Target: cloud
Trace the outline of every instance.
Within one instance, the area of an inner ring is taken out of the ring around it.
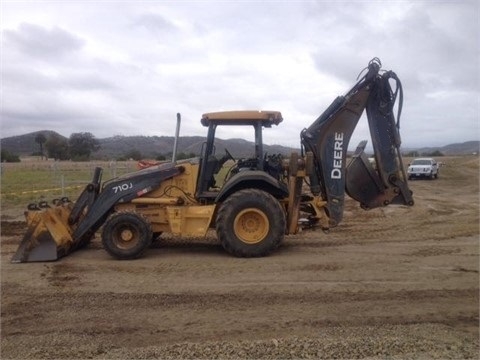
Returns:
[[[149,33],[159,38],[161,41],[164,37],[165,32],[173,33],[177,30],[175,25],[163,17],[162,15],[153,13],[145,13],[138,16],[133,23],[133,27],[143,28]]]
[[[22,23],[16,31],[6,30],[4,34],[7,48],[15,49],[29,57],[33,57],[37,59],[42,59],[49,60],[55,57],[63,56],[79,50],[83,47],[84,43],[82,39],[71,34],[63,29],[56,27],[49,29],[34,24]]]
[[[50,128],[66,136],[73,132],[88,131],[99,137],[118,135],[174,135],[176,112],[182,112],[182,135],[206,135],[200,123],[201,114],[212,111],[239,109],[265,109],[282,111],[285,120],[279,127],[265,131],[265,142],[298,147],[300,131],[318,117],[338,95],[345,93],[355,82],[357,76],[372,57],[379,56],[386,70],[394,70],[402,81],[406,93],[402,121],[402,136],[405,146],[445,145],[454,141],[478,140],[479,54],[478,2],[451,2],[397,1],[372,2],[199,2],[175,2],[27,3],[4,3],[4,41],[2,55],[2,137]],[[351,140],[351,148],[360,140],[369,137],[366,120],[362,118]]]

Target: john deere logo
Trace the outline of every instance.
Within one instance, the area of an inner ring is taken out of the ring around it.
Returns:
[[[341,179],[342,175],[341,169],[342,167],[343,151],[343,140],[344,134],[343,132],[341,133],[335,133],[334,135],[334,139],[333,162],[333,168],[331,172],[331,178],[334,179]]]

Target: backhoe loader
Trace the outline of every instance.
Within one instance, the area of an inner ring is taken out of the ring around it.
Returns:
[[[414,202],[408,185],[400,150],[399,120],[403,98],[401,83],[393,71],[381,71],[380,59],[374,57],[363,71],[363,75],[345,95],[337,97],[329,107],[307,128],[300,133],[300,151],[287,156],[265,154],[263,149],[262,130],[280,124],[284,119],[279,111],[225,111],[202,114],[201,124],[208,128],[199,158],[175,161],[176,145],[173,161],[150,167],[101,183],[102,168],[96,168],[93,178],[74,203],[65,198],[52,203],[31,204],[25,213],[27,226],[25,235],[11,262],[51,261],[55,260],[87,245],[96,232],[100,232],[103,248],[116,259],[132,259],[140,257],[149,247],[154,239],[164,232],[180,237],[204,237],[209,229],[214,229],[221,244],[228,253],[240,257],[256,257],[268,255],[280,245],[285,235],[294,234],[303,228],[318,228],[326,230],[336,227],[342,219],[346,193],[360,203],[361,208],[371,209],[392,204],[411,206]],[[215,137],[217,128],[238,125],[253,128],[255,142],[254,155],[248,158],[235,159],[226,148],[223,157],[216,154]],[[352,156],[346,157],[351,136],[364,110],[367,114],[375,162],[374,167],[365,153],[366,141],[361,142]],[[218,180],[218,173],[227,162],[232,164],[221,185]],[[398,96],[399,100],[396,117],[393,110]],[[176,141],[181,117],[178,113]]]

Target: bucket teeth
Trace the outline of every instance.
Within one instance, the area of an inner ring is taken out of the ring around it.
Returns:
[[[48,202],[44,201],[42,201],[38,203],[38,207],[41,209],[48,208],[50,208],[50,204],[49,206]]]
[[[63,204],[66,204],[71,202],[68,197],[63,197],[61,198],[56,198],[52,200],[52,204],[56,206]]]
[[[40,209],[37,203],[30,203],[29,205],[28,203],[27,209],[30,211],[36,211],[40,210]]]

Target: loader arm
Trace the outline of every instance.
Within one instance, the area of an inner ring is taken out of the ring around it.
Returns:
[[[15,263],[41,261],[51,261],[67,255],[76,250],[86,245],[118,203],[127,203],[134,199],[142,196],[157,188],[164,181],[180,174],[185,170],[182,166],[176,166],[172,163],[166,163],[115,178],[100,186],[102,169],[96,167],[92,182],[88,184],[76,202],[62,201],[56,202],[52,208],[47,204],[40,206],[33,204],[25,214],[27,225],[27,231],[11,261]]]
[[[342,220],[344,207],[345,191],[365,208],[371,208],[387,205],[391,203],[413,205],[411,192],[408,187],[399,148],[400,144],[399,125],[395,121],[393,110],[398,91],[401,95],[401,86],[393,92],[388,81],[393,78],[398,80],[392,71],[380,74],[381,62],[375,57],[369,64],[367,72],[346,95],[337,97],[322,115],[314,121],[311,126],[303,130],[301,134],[302,150],[313,153],[313,171],[310,175],[310,186],[312,194],[321,197],[326,203],[325,208],[331,227],[335,226]],[[347,166],[347,152],[352,133],[366,108],[376,163],[376,169],[373,168],[364,152],[366,142],[361,143]]]

